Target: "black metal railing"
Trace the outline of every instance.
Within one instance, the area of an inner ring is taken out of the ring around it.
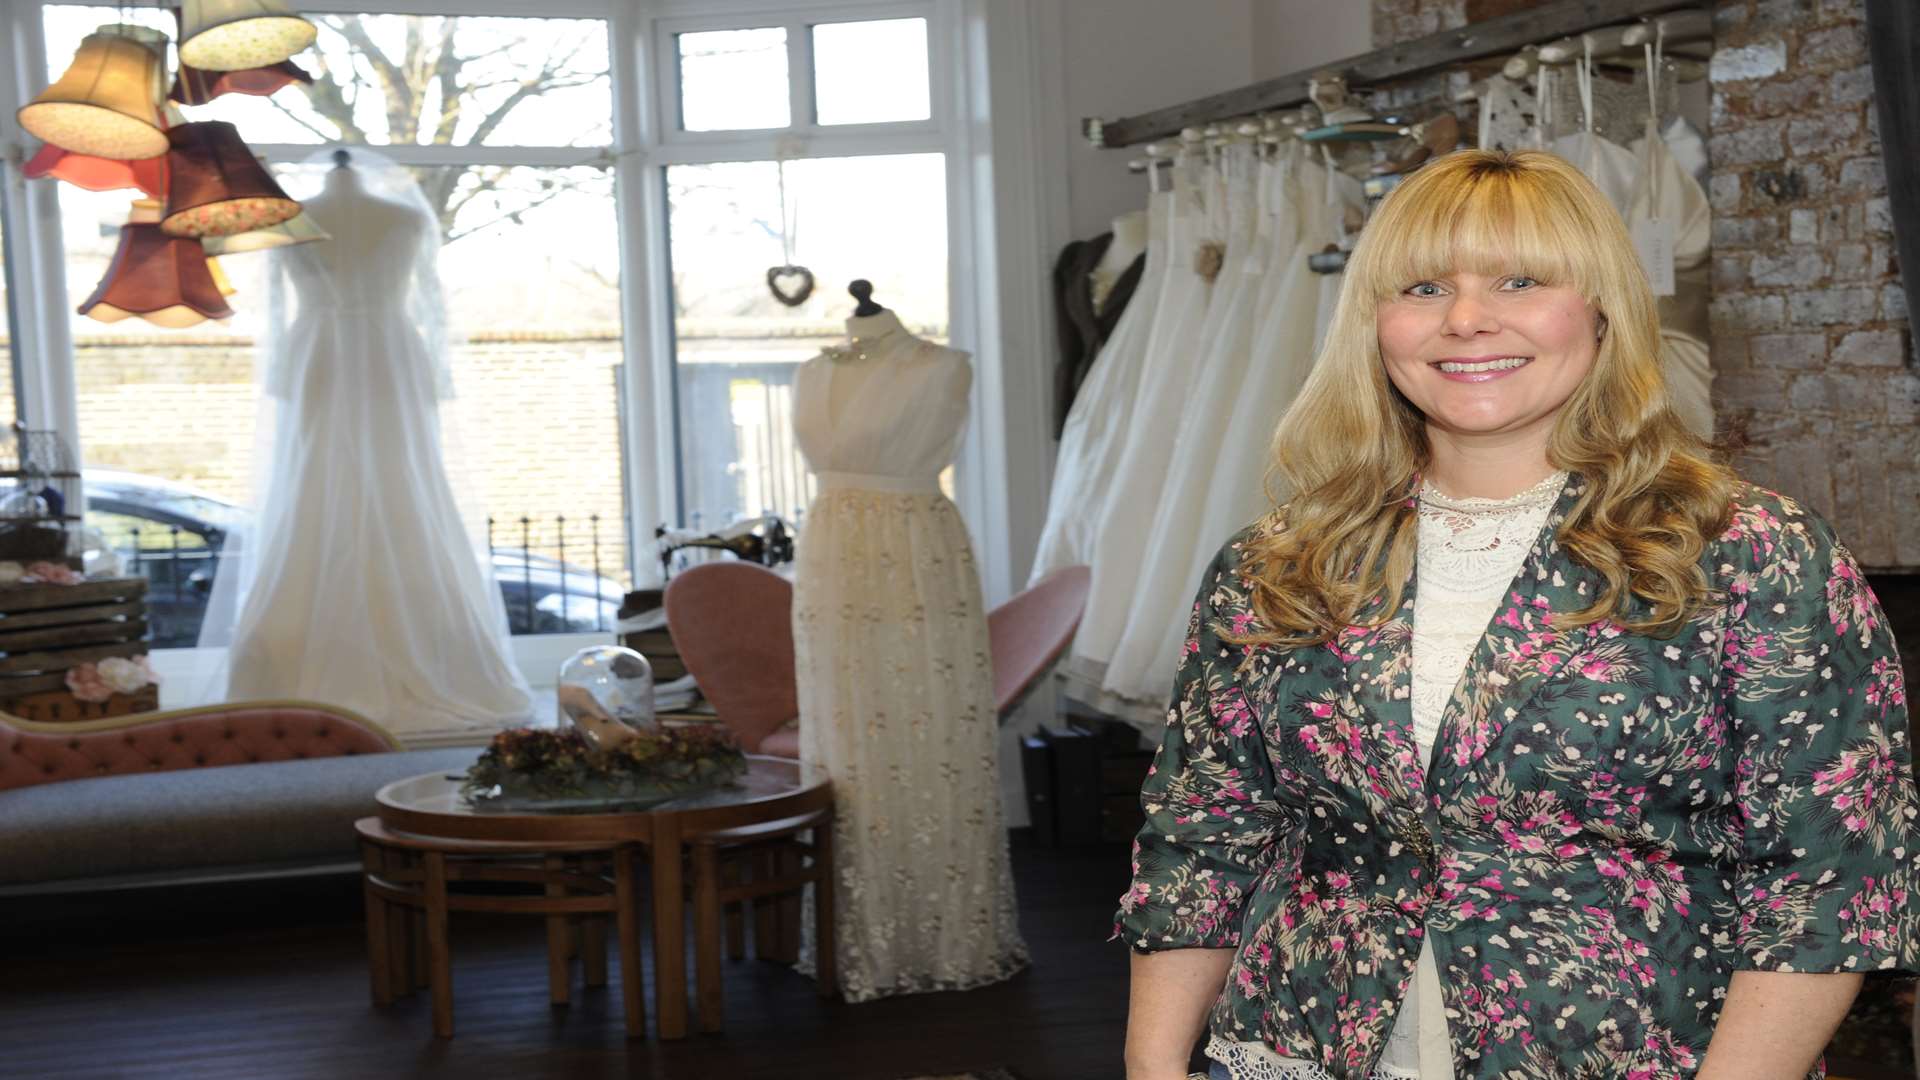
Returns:
[[[493,574],[501,590],[510,632],[516,635],[612,631],[625,586],[605,573],[616,561],[607,557],[605,534],[613,531],[597,513],[581,517],[556,516],[540,520],[527,515],[488,519],[488,552]],[[153,648],[177,648],[197,645],[216,575],[230,557],[218,533],[209,536],[182,526],[155,526],[103,530],[106,546],[121,555],[125,573],[148,579],[148,612]]]

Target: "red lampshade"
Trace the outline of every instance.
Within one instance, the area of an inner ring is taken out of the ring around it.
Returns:
[[[105,191],[134,187],[157,200],[165,195],[165,156],[128,161],[75,153],[48,142],[27,164],[23,171],[28,178],[53,177],[89,191]]]
[[[290,60],[271,65],[234,71],[208,71],[181,64],[169,96],[171,100],[184,105],[203,105],[224,94],[235,93],[259,96],[269,96],[291,83],[312,84],[312,77]]]
[[[79,309],[81,314],[109,324],[136,316],[162,327],[180,328],[211,319],[224,319],[233,316],[210,270],[204,248],[197,239],[175,237],[162,232],[159,223],[160,203],[143,199],[135,203],[110,267],[95,291]]]
[[[290,219],[300,212],[300,204],[287,196],[244,142],[233,124],[221,121],[190,122],[168,130],[171,149],[167,156],[169,175],[168,197],[161,228],[173,236],[191,237],[222,236],[261,229]]]

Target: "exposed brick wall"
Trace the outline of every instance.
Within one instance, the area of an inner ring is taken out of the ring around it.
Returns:
[[[1710,69],[1714,275],[1713,332],[1714,396],[1719,422],[1737,447],[1735,462],[1747,479],[1805,500],[1831,518],[1861,560],[1873,568],[1920,569],[1920,392],[1905,294],[1898,276],[1860,0],[1721,0],[1715,6],[1715,50]],[[1375,45],[1382,46],[1533,5],[1529,0],[1372,0]],[[1419,95],[1437,102],[1432,79],[1393,94],[1397,106]]]
[[[1871,566],[1920,568],[1920,379],[1913,374],[1906,296],[1895,268],[1894,244],[1860,0],[1720,2],[1715,12],[1716,50],[1711,66],[1715,271],[1714,332],[1715,396],[1722,423],[1747,444],[1738,461],[1748,478],[1804,499],[1827,514],[1861,559]]]

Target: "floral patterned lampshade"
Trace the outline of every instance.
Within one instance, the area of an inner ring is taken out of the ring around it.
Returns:
[[[269,66],[287,60],[311,45],[317,36],[317,28],[276,0],[186,0],[181,17],[180,63],[209,71],[232,71]]]
[[[183,64],[179,66],[169,99],[183,105],[197,106],[205,104],[224,94],[233,93],[258,96],[270,96],[287,85],[296,82],[311,84],[313,77],[289,60],[270,65],[233,71],[207,71]]]
[[[37,138],[72,152],[106,158],[128,160],[155,158],[168,152],[167,126],[161,112],[164,35],[141,27],[115,25],[101,28],[84,39],[64,75],[16,114],[22,127]]]
[[[79,309],[81,314],[107,324],[135,317],[165,328],[183,328],[211,319],[226,319],[233,316],[215,280],[204,249],[198,240],[167,235],[159,227],[161,204],[154,200],[135,201],[127,223],[122,227],[120,243],[108,270],[96,290]]]
[[[48,142],[28,161],[23,170],[25,176],[34,179],[50,176],[90,191],[105,191],[129,188],[137,189],[154,198],[163,198],[165,193],[165,156],[131,160],[123,160],[76,153]]]
[[[332,239],[311,217],[304,212],[287,221],[270,227],[224,237],[204,237],[202,243],[210,256],[230,255]]]
[[[173,146],[168,155],[169,189],[161,228],[171,235],[197,238],[238,234],[268,227],[288,220],[300,213],[300,204],[287,196],[243,141],[233,124],[221,121],[202,121],[183,124],[167,132]]]

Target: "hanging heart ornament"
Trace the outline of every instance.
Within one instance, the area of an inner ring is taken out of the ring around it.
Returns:
[[[803,266],[789,264],[770,268],[766,275],[767,285],[774,298],[785,306],[796,307],[806,302],[815,288],[815,278],[812,272]]]

